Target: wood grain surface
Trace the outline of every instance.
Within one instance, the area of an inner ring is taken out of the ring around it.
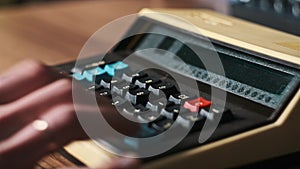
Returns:
[[[108,0],[86,1],[59,1],[43,3],[33,3],[14,7],[0,8],[0,73],[13,64],[26,58],[32,58],[41,60],[48,64],[55,64],[71,60],[76,58],[80,50],[89,37],[96,31],[104,25],[109,22],[120,17],[135,13],[145,7],[155,8],[158,7],[195,7],[196,2],[186,3],[186,1],[176,0]]]

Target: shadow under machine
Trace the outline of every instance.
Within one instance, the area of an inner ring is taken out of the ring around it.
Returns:
[[[124,39],[100,60],[98,56],[80,60],[75,66],[75,62],[60,65],[55,68],[67,73],[86,87],[87,91],[94,93],[99,98],[104,97],[110,99],[113,105],[117,106],[121,114],[134,117],[143,121],[139,132],[133,137],[150,138],[166,132],[173,126],[173,130],[183,131],[189,129],[184,139],[171,149],[157,156],[143,158],[144,168],[198,168],[199,164],[206,168],[222,168],[235,167],[298,151],[300,150],[300,134],[298,130],[300,117],[299,89],[300,75],[299,37],[206,10],[144,9],[128,31],[127,35],[135,34]],[[114,155],[108,153],[103,150],[92,141],[79,141],[66,146],[65,150],[79,161],[88,166],[95,167],[99,162],[99,153],[112,159]],[[125,138],[121,140],[111,140],[108,145],[118,150],[120,142],[125,145],[121,151],[139,149],[139,142]],[[208,57],[216,55],[223,68],[224,72],[210,67],[207,63],[214,65]],[[199,142],[200,133],[208,133],[217,121],[216,129],[205,142]],[[167,144],[175,139],[171,137],[162,137],[152,144]],[[221,95],[211,96],[215,93],[225,93],[225,100]],[[192,26],[175,17],[182,18],[195,26]],[[190,81],[196,84],[191,88]],[[134,68],[141,68],[137,72]],[[131,62],[127,62],[130,56]]]

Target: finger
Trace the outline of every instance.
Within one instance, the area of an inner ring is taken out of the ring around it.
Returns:
[[[29,167],[45,155],[51,152],[64,145],[74,138],[78,137],[78,135],[82,135],[82,131],[80,126],[76,118],[74,111],[73,105],[62,105],[56,107],[52,109],[45,115],[40,119],[47,121],[46,129],[42,130],[38,130],[32,122],[14,135],[4,141],[1,142],[0,147],[0,159],[5,162],[0,165],[0,169],[4,166],[11,166],[8,168],[22,168]],[[69,133],[70,129],[71,129],[77,132]],[[19,161],[16,165],[15,161]]]
[[[35,119],[48,109],[52,107],[57,104],[72,103],[72,88],[71,81],[67,79],[61,79],[39,89],[9,104],[0,106],[0,112],[2,112],[0,115],[0,128],[6,128],[6,130],[0,133],[0,138],[4,138],[15,132],[34,119]]]
[[[42,86],[43,86],[63,76],[57,73],[49,67],[48,67],[37,61],[31,60],[26,60],[21,63],[17,64],[4,74],[5,75],[0,76],[0,104],[4,104],[12,101],[25,95]]]

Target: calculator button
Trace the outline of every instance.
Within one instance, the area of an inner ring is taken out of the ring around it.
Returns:
[[[106,73],[105,70],[102,69],[98,67],[95,68],[87,70],[86,69],[83,73],[83,75],[86,79],[87,80],[90,82],[95,82],[101,79],[98,79],[100,76],[105,74]]]
[[[115,83],[112,85],[111,91],[112,89],[112,93],[115,93],[122,96],[125,96],[126,92],[129,91],[135,90],[138,89],[138,86],[132,84],[128,84],[128,82],[124,82],[125,81],[121,82]]]
[[[159,99],[152,98],[154,99],[149,99],[149,100],[146,105],[146,107],[150,109],[151,111],[158,112],[166,106],[167,102],[168,101],[164,98],[157,98]]]
[[[143,114],[148,112],[150,110],[148,109],[142,105],[140,104],[134,106],[134,105],[124,103],[126,104],[123,108],[123,113],[125,113],[125,114],[133,116],[133,115],[136,116],[140,114]]]
[[[293,1],[292,2],[292,14],[296,17],[300,17],[300,2],[295,0]]]
[[[211,101],[209,101],[203,98],[204,97],[200,97],[192,100],[189,100],[185,101],[183,107],[191,111],[192,112],[199,112],[200,109],[206,107],[210,106],[211,105]]]
[[[73,73],[72,76],[73,78],[79,81],[83,80],[84,78],[85,80],[85,77],[79,73]]]
[[[175,120],[176,120],[177,117],[180,111],[180,105],[178,104],[176,104],[172,102],[170,103],[169,103],[165,106],[167,107],[161,110],[161,115],[162,115],[170,119]]]
[[[127,102],[125,99],[119,96],[117,96],[112,99],[113,100],[112,103],[113,106],[117,106],[117,107],[121,106]]]
[[[177,121],[182,127],[187,128],[191,128],[192,130],[193,131],[200,130],[203,126],[205,122],[206,118],[203,116],[197,113],[185,112],[187,113],[182,113],[177,117]]]
[[[137,85],[142,88],[147,88],[150,86],[148,85],[159,83],[160,81],[161,80],[151,77],[147,76],[149,77],[144,77],[136,80],[135,83]]]
[[[128,68],[128,65],[126,63],[119,61],[116,62],[111,64],[109,64],[105,65],[104,70],[111,76],[115,76],[116,71],[122,70],[123,69]]]
[[[175,93],[177,94],[174,94],[170,95],[170,96],[168,100],[177,104],[180,104],[186,100],[190,98],[191,97],[185,94]]]
[[[119,80],[114,79],[110,80],[112,79],[102,79],[100,83],[100,86],[103,86],[105,88],[112,89],[112,87],[111,86],[119,82],[117,81]]]
[[[273,4],[274,10],[278,13],[283,13],[285,9],[283,8],[285,8],[285,4],[284,4],[283,0],[275,0]]]
[[[159,83],[155,83],[150,85],[148,89],[150,91],[157,95],[161,95],[161,92],[163,92],[166,96],[168,99],[171,94],[175,94],[179,92],[177,91],[176,87],[173,84],[166,82],[163,82]]]
[[[138,115],[138,119],[146,123],[146,122],[148,123],[153,121],[157,119],[160,115],[159,113],[150,111],[151,112],[143,113],[142,113]]]
[[[142,72],[136,73],[131,73],[125,72],[127,73],[123,73],[121,78],[124,80],[128,82],[135,83],[136,80],[142,78],[149,76],[147,74]]]
[[[166,130],[170,128],[172,125],[173,121],[165,117],[161,116],[159,118],[154,121],[149,123],[149,127],[161,132]]]
[[[205,109],[201,109],[200,111],[200,115],[201,115],[205,117],[209,120],[213,121],[217,116],[222,116],[221,119],[221,123],[223,123],[231,121],[235,118],[234,117],[232,113],[229,108],[224,108],[224,110],[225,111],[221,112],[220,108],[213,106],[212,106],[210,110]]]
[[[130,90],[126,92],[125,98],[129,101],[134,104],[139,104],[146,105],[146,104],[148,101],[148,99],[150,92],[145,89],[139,88],[131,91]]]

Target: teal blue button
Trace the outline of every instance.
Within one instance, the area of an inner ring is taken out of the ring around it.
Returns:
[[[110,76],[115,76],[115,71],[118,70],[124,69],[128,67],[129,66],[125,63],[121,61],[119,61],[115,62],[116,63],[106,65],[104,69]]]
[[[99,67],[95,67],[97,68],[90,69],[83,72],[83,76],[89,81],[92,82],[94,81],[94,77],[98,75],[104,74],[106,71],[103,69]]]
[[[79,73],[76,73],[72,74],[72,77],[79,81],[84,80],[82,79],[86,78]]]

